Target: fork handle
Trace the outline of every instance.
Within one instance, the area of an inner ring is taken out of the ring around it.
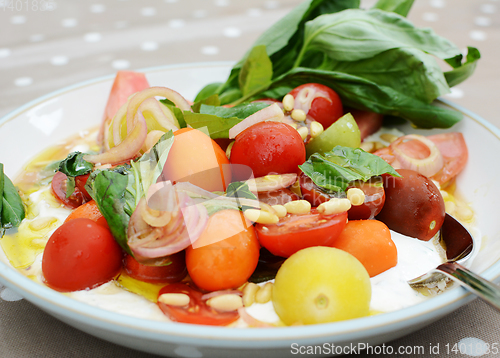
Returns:
[[[500,287],[492,282],[485,279],[474,273],[465,267],[455,262],[448,262],[438,266],[435,270],[441,272],[477,295],[493,307],[500,311]]]

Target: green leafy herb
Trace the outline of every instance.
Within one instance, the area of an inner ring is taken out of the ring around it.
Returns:
[[[256,200],[257,198],[250,190],[248,184],[245,182],[233,182],[228,185],[226,192],[226,196],[230,197],[241,198],[246,198]]]
[[[314,154],[303,164],[298,166],[306,175],[312,179],[315,184],[331,192],[345,191],[350,182],[357,180],[367,181],[372,177],[387,173],[396,176],[400,176],[395,169],[378,156],[366,152],[359,148],[355,148],[336,146],[332,151],[327,153],[323,156],[319,154]]]
[[[65,174],[66,176],[70,177],[74,177],[87,174],[91,172],[94,166],[93,164],[84,160],[83,157],[87,154],[79,152],[73,152],[68,155],[66,159],[65,159],[60,162],[58,170]]]
[[[1,222],[0,231],[0,237],[3,236],[4,230],[13,227],[18,227],[25,216],[25,209],[21,198],[17,190],[12,182],[4,173],[2,163],[0,163],[0,224]]]
[[[172,113],[176,118],[179,124],[180,128],[184,128],[186,127],[186,123],[184,119],[183,112],[182,110],[177,107],[176,107],[174,103],[167,99],[160,99],[159,102],[166,106]]]
[[[463,55],[461,54],[447,61],[454,69],[450,71],[445,72],[444,75],[450,87],[454,86],[459,84],[472,75],[477,65],[477,62],[481,57],[480,53],[478,49],[473,47],[468,47],[468,52],[466,58],[466,62],[462,64]]]
[[[382,10],[396,13],[402,16],[407,16],[413,4],[414,0],[378,0],[376,4],[372,7]]]
[[[272,67],[272,63],[266,52],[266,47],[263,45],[257,45],[251,49],[250,53],[246,59],[239,74],[239,86],[243,95],[247,95],[250,93],[254,93],[266,88],[270,85],[273,72]]]

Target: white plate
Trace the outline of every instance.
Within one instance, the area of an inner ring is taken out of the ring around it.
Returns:
[[[267,355],[278,356],[290,356],[291,344],[306,345],[318,345],[326,342],[340,345],[360,342],[374,345],[393,340],[417,330],[453,311],[474,298],[461,287],[451,290],[417,305],[390,313],[342,322],[310,326],[264,329],[236,329],[149,321],[106,311],[74,300],[28,279],[5,263],[0,262],[0,281],[46,312],[67,323],[90,334],[115,343],[147,352],[171,356],[209,357],[254,357],[265,350]],[[0,162],[4,163],[6,173],[12,178],[21,170],[22,166],[41,150],[77,132],[99,124],[112,82],[114,77],[106,77],[72,86],[53,93],[31,102],[3,118],[0,122]],[[472,205],[477,215],[477,224],[483,236],[483,244],[472,268],[489,280],[498,280],[500,276],[500,221],[496,216],[497,210],[495,198],[500,198],[500,187],[497,183],[500,173],[500,167],[491,161],[491,153],[500,153],[500,131],[489,123],[475,115],[448,102],[442,102],[447,106],[464,113],[464,120],[451,129],[463,133],[469,146],[469,161],[466,168],[457,181],[461,193]],[[151,85],[159,85],[173,88],[191,100],[206,83],[225,80],[230,70],[230,63],[205,63],[155,68],[145,70]],[[442,130],[427,131],[413,131],[427,134],[442,132]]]

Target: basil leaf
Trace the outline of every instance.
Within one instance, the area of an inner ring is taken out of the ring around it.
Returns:
[[[266,48],[265,45],[259,45],[252,48],[241,69],[239,76],[239,86],[241,91],[244,96],[258,92],[263,88],[267,88],[269,85],[273,74],[272,63],[266,52]]]
[[[93,164],[84,160],[83,157],[86,153],[76,152],[72,152],[65,159],[60,162],[58,170],[65,174],[69,178],[87,174],[91,172],[94,166]]]
[[[135,200],[128,190],[129,186],[129,181],[134,179],[132,175],[128,175],[113,171],[99,171],[93,179],[93,197],[101,213],[106,220],[113,236],[120,246],[128,253],[132,255],[131,251],[127,243],[127,233],[130,216],[129,210]]]
[[[199,102],[215,94],[217,94],[219,88],[224,83],[217,82],[216,83],[212,83],[207,85],[200,90],[196,96],[194,100],[196,102],[194,103]]]
[[[442,59],[453,57],[460,53],[459,49],[451,42],[437,35],[431,29],[419,29],[403,17],[394,13],[386,12],[376,9],[367,11],[359,9],[349,9],[338,13],[319,16],[305,25],[304,45],[295,63],[297,67],[301,62],[303,54],[311,50],[319,50],[332,59],[339,61],[355,61],[370,58],[390,49],[409,47],[418,49]]]
[[[1,187],[0,192],[1,194],[0,199],[2,202],[0,205],[0,222],[1,236],[3,236],[4,229],[20,226],[21,221],[25,218],[25,209],[19,193],[12,182],[4,173],[3,168],[3,164],[0,163],[0,185]]]
[[[202,104],[210,105],[215,106],[220,106],[220,100],[217,94],[214,94],[207,97],[202,100],[196,101],[191,107],[195,113],[200,113],[200,109]]]
[[[245,182],[233,182],[228,185],[226,192],[226,196],[230,197],[241,198],[246,198],[256,200],[257,198],[250,190],[248,184]]]
[[[402,16],[407,16],[413,4],[414,0],[378,0],[376,4],[372,7],[382,10],[396,13]]]
[[[187,124],[196,129],[206,127],[212,139],[229,137],[229,129],[240,122],[247,117],[256,112],[268,106],[268,103],[250,103],[248,104],[240,105],[230,108],[201,104],[200,109],[200,113],[185,112],[184,117]]]
[[[445,72],[444,75],[449,86],[452,87],[459,84],[472,75],[476,67],[478,61],[481,57],[480,53],[478,49],[473,47],[468,47],[468,52],[466,58],[466,62],[462,64],[463,55],[459,55],[454,58],[445,61],[455,68],[450,71]]]
[[[337,146],[323,156],[319,154],[314,154],[303,164],[298,166],[306,175],[312,179],[315,184],[329,191],[337,192],[346,190],[350,182],[357,180],[367,181],[372,177],[387,173],[396,176],[400,176],[395,169],[378,156],[366,152],[359,148],[354,148]]]

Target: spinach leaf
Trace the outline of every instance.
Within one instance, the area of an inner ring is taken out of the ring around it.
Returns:
[[[372,177],[387,173],[396,176],[400,176],[395,169],[378,156],[366,152],[359,148],[353,148],[340,146],[336,146],[329,152],[324,155],[314,154],[303,164],[298,166],[306,175],[312,179],[315,184],[331,192],[345,191],[350,182],[357,180],[367,181]]]
[[[299,55],[296,60],[295,67],[299,66],[305,53],[312,50],[318,50],[326,54],[329,58],[339,61],[355,61],[370,58],[390,49],[409,47],[418,49],[442,59],[453,57],[460,53],[459,49],[449,41],[437,35],[431,29],[419,29],[403,17],[396,14],[375,9],[366,11],[358,9],[350,9],[338,13],[319,16],[305,25],[304,44]]]
[[[273,73],[272,67],[272,63],[266,52],[266,48],[263,44],[252,48],[241,69],[239,76],[239,88],[244,96],[249,94],[257,92],[263,88],[267,88],[271,81]]]
[[[74,177],[87,174],[91,172],[94,166],[93,164],[84,160],[83,157],[86,153],[76,152],[71,152],[65,159],[60,162],[58,170],[65,174],[68,177]]]
[[[413,4],[414,0],[378,0],[376,4],[372,7],[382,10],[396,13],[402,16],[407,16]]]
[[[19,193],[10,179],[5,174],[3,170],[3,164],[0,162],[0,202],[1,200],[0,209],[0,237],[3,236],[4,229],[15,227],[18,227],[25,216],[25,211],[23,203]]]
[[[445,72],[444,75],[450,87],[457,85],[472,75],[476,67],[477,63],[481,56],[477,48],[472,47],[468,47],[468,52],[466,58],[466,62],[462,64],[463,55],[459,55],[453,58],[446,60],[454,69],[450,71]]]
[[[206,127],[212,139],[229,137],[229,129],[240,122],[247,117],[256,112],[268,106],[268,103],[249,103],[228,108],[217,106],[212,106],[201,104],[200,109],[200,113],[189,112],[185,112],[184,117],[187,124],[196,129]]]

